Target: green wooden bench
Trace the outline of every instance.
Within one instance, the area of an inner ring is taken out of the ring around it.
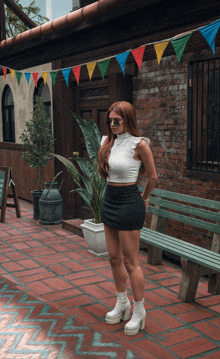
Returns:
[[[220,202],[172,192],[159,189],[154,189],[150,197],[149,202],[148,212],[153,214],[152,217],[150,229],[144,227],[141,231],[141,242],[146,244],[148,252],[148,264],[155,265],[161,264],[162,260],[162,250],[169,252],[181,257],[181,262],[183,273],[178,298],[185,302],[194,300],[196,293],[199,280],[202,275],[209,275],[208,293],[216,294],[220,294]],[[213,233],[212,244],[210,250],[163,233],[163,228],[167,218],[168,219],[196,227],[201,228],[203,232]]]

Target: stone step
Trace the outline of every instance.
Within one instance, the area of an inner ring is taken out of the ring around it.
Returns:
[[[81,236],[83,236],[83,233],[81,228],[80,225],[84,223],[84,221],[78,218],[74,218],[76,219],[63,220],[62,223],[62,228],[74,234]]]

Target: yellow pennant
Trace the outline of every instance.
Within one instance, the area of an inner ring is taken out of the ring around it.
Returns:
[[[15,72],[15,70],[10,69],[11,75],[11,79],[13,79]]]
[[[44,85],[46,85],[48,74],[50,72],[42,72],[42,76],[44,80]]]
[[[160,64],[161,59],[166,48],[169,42],[170,41],[165,41],[160,43],[154,44],[155,51],[157,56],[158,64]]]
[[[91,80],[95,67],[97,62],[91,62],[93,63],[88,63],[87,66],[88,71],[90,79]]]

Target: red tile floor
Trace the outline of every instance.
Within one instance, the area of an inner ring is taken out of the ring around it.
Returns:
[[[0,222],[0,359],[72,359],[76,358],[164,359],[184,358],[193,359],[220,359],[220,295],[216,296],[207,294],[207,283],[205,279],[200,282],[195,302],[191,303],[182,303],[177,297],[181,274],[180,268],[167,262],[155,267],[147,265],[147,253],[140,252],[141,266],[145,276],[145,306],[147,313],[145,329],[133,337],[125,336],[123,331],[124,323],[109,326],[105,322],[105,313],[115,305],[115,289],[107,256],[97,257],[89,252],[83,238],[62,229],[61,225],[57,226],[43,226],[33,219],[32,205],[20,200],[22,218],[16,218],[14,209],[7,209],[5,224]],[[128,291],[132,301],[131,288],[128,281]]]

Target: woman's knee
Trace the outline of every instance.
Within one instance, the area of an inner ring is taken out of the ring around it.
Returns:
[[[123,257],[120,255],[113,255],[109,254],[109,261],[111,265],[112,268],[119,267],[122,265],[123,265]]]

